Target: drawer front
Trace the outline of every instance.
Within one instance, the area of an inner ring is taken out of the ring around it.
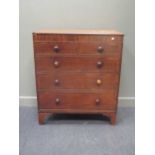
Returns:
[[[64,93],[46,92],[39,92],[38,96],[39,102],[39,108],[42,109],[81,109],[90,109],[109,110],[114,110],[114,109],[116,105],[116,92],[112,90],[105,90],[107,91],[102,91],[102,93]]]
[[[88,35],[84,35],[70,34],[71,35],[63,34],[34,34],[33,38],[35,43],[40,42],[66,42],[70,41],[83,42],[90,42],[97,41],[102,42],[108,44],[117,44],[122,43],[123,37],[124,36],[114,35],[90,35],[92,34]]]
[[[121,46],[116,44],[112,45],[107,44],[100,42],[43,42],[39,43],[36,43],[35,45],[35,49],[36,53],[43,54],[59,55],[64,54],[106,54],[120,54],[121,50]]]
[[[112,73],[104,73],[106,74],[100,73],[67,73],[69,74],[63,73],[65,74],[61,73],[54,74],[48,73],[50,74],[38,74],[37,79],[37,83],[38,89],[90,89],[88,90],[95,89],[102,89],[111,88],[115,89],[116,88],[118,84],[119,78],[118,74]]]
[[[44,54],[42,53],[57,54],[73,54],[77,53],[77,43],[75,42],[42,42],[38,43],[35,43],[35,51],[36,53],[40,53]]]
[[[107,72],[119,72],[120,61],[120,57],[114,57],[116,56],[110,57],[72,57],[51,57],[47,56],[47,57],[36,56],[36,67],[37,71],[45,71],[50,72],[55,71],[53,72],[68,71],[84,71]]]

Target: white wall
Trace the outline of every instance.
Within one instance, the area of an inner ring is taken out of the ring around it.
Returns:
[[[134,61],[135,57],[134,50],[134,0],[20,0],[20,96],[36,96],[35,84],[34,69],[33,51],[32,36],[32,32],[39,29],[48,28],[96,28],[111,29],[115,29],[124,33],[125,35],[123,54],[122,71],[121,77],[120,92],[119,96],[124,97],[134,97]]]

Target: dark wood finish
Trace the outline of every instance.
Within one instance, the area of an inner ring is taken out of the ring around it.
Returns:
[[[49,115],[49,113],[44,112],[42,113],[38,113],[38,121],[40,125],[45,124],[45,122],[47,118]]]
[[[91,57],[91,56],[54,56],[55,57],[49,56],[36,56],[37,73],[39,71],[46,71],[50,72],[55,71],[59,72],[66,71],[83,71],[88,72],[86,71],[93,72],[102,72],[100,71],[107,72],[119,72],[120,61],[120,57],[108,56],[107,57],[95,56]]]
[[[52,114],[59,113],[75,113],[80,114],[84,113],[93,114],[101,114],[110,118],[111,125],[116,123],[116,118],[118,98],[120,76],[123,40],[123,34],[115,31],[93,30],[89,31],[89,30],[65,30],[46,30],[44,31],[40,31],[33,33],[34,49],[35,63],[36,81],[38,104],[38,118],[40,124],[44,124],[48,116]]]
[[[119,77],[117,74],[113,73],[97,73],[87,72],[81,73],[75,72],[63,73],[59,72],[61,73],[51,73],[39,74],[38,72],[37,78],[38,90],[45,89],[102,89],[109,88],[116,89],[119,81]]]
[[[112,34],[108,35],[93,35],[73,34],[69,35],[61,34],[55,34],[33,33],[34,39],[36,43],[39,42],[61,42],[59,41],[64,42],[72,41],[79,42],[100,42],[111,45],[117,45],[118,43],[122,43],[122,35],[116,35]],[[112,40],[112,37],[115,37],[115,40]]]
[[[112,54],[119,54],[121,51],[121,47],[116,44],[112,45],[101,42],[75,42],[71,41],[73,42],[40,42],[35,44],[36,52],[36,53],[43,54],[59,55],[64,54],[100,54],[98,55],[105,54],[103,55]]]
[[[115,125],[116,121],[116,114],[115,113],[111,113],[110,117],[110,121],[112,125]]]
[[[74,93],[69,91],[67,94],[67,90],[65,93],[63,93],[51,91],[43,91],[39,92],[38,99],[39,97],[39,108],[42,109],[48,109],[50,108],[55,109],[60,108],[67,109],[71,108],[78,109],[82,108],[85,109],[100,109],[98,108],[110,110],[115,110],[115,105],[116,91],[114,90],[108,89],[110,90],[103,90],[100,92],[96,93],[92,93],[80,92],[81,93],[74,92]],[[96,102],[97,99],[101,101],[96,106]],[[60,104],[57,104],[58,103]]]

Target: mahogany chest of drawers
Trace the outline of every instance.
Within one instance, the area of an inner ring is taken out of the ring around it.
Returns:
[[[115,31],[99,30],[45,30],[41,31],[35,32],[33,34],[34,49],[35,65],[36,83],[38,104],[38,116],[40,124],[44,124],[47,117],[52,114],[65,113],[75,113],[80,114],[84,113],[89,114],[101,114],[107,116],[112,124],[115,124],[116,120],[116,116],[117,108],[119,87],[121,64],[122,53],[123,39],[123,34],[119,32]]]

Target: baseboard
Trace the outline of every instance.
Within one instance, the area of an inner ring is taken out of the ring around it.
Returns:
[[[31,106],[29,107],[34,106],[32,107],[37,106],[37,97],[35,96],[19,96],[19,105],[22,106]],[[135,105],[135,98],[133,97],[119,97],[119,106],[122,107],[134,107]]]

